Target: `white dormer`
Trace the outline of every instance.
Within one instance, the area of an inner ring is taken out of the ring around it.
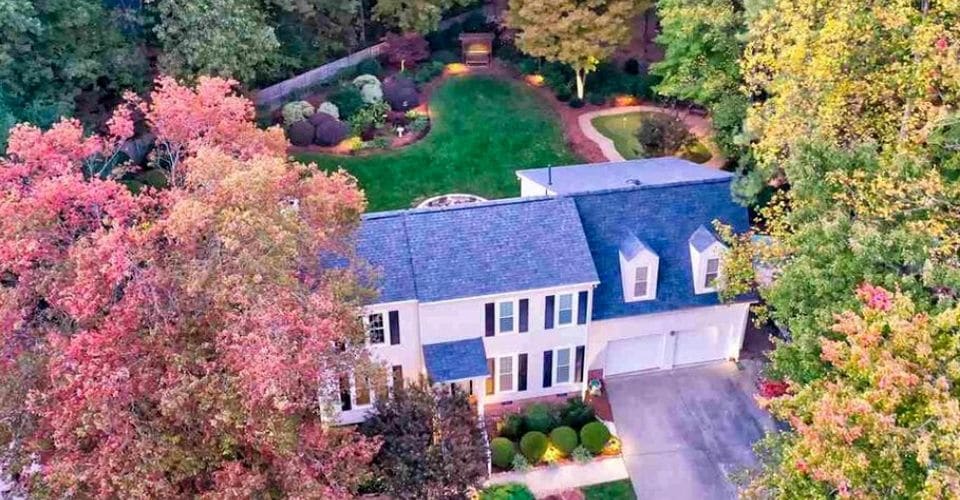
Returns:
[[[694,284],[694,290],[696,294],[703,294],[716,292],[716,281],[720,276],[721,259],[727,248],[714,234],[701,224],[689,239],[689,247],[690,251]]]
[[[620,246],[619,253],[623,296],[625,302],[632,302],[656,299],[659,257],[646,245],[631,232],[626,235]]]

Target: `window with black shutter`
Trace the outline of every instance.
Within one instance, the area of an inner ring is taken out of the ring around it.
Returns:
[[[519,306],[518,331],[522,333],[528,331],[529,315],[529,299],[519,299]]]
[[[585,346],[576,346],[575,363],[575,382],[583,382],[584,368]]]
[[[495,335],[495,303],[486,303],[485,306],[485,336],[490,337]]]
[[[518,355],[518,380],[517,391],[523,391],[527,390],[528,361],[528,355],[524,353]]]
[[[396,345],[400,344],[400,336],[399,311],[389,311],[390,345]]]
[[[544,328],[547,329],[553,329],[554,325],[554,315],[555,295],[550,295],[545,297],[545,305]]]
[[[553,355],[553,350],[543,351],[543,380],[542,388],[548,388],[552,386]]]
[[[588,302],[588,291],[581,291],[578,295],[578,311],[577,324],[584,324],[587,322]]]
[[[352,406],[351,389],[350,379],[346,376],[341,376],[339,380],[339,386],[341,402],[341,410],[346,411],[351,410]]]

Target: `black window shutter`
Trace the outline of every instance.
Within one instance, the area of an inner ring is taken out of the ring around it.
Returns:
[[[577,324],[585,324],[587,321],[588,291],[581,291],[578,295],[578,313]]]
[[[517,391],[523,391],[527,390],[528,362],[528,357],[526,353],[518,355],[518,384]]]
[[[554,313],[555,295],[547,295],[545,301],[545,306],[544,329],[552,329],[554,325]]]
[[[402,365],[392,365],[393,387],[394,391],[403,389],[403,382],[404,384]]]
[[[528,331],[529,307],[529,299],[520,299],[519,304],[519,321],[518,331],[521,333]]]
[[[583,382],[584,368],[585,346],[576,346],[575,363],[575,382]]]
[[[352,406],[351,402],[350,385],[349,377],[343,376],[339,380],[339,384],[341,403],[341,410],[346,411],[351,410]]]
[[[552,375],[553,363],[552,365],[553,351],[549,350],[543,352],[543,381],[542,388],[548,388],[552,386]]]
[[[495,303],[485,303],[485,336],[489,337],[495,335]]]
[[[396,345],[400,344],[400,332],[399,315],[398,311],[389,311],[390,345]]]

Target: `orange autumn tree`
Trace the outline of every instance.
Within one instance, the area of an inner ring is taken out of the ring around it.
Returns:
[[[0,159],[0,432],[7,455],[2,458],[26,492],[85,497],[237,497],[281,495],[309,498],[349,497],[379,444],[352,431],[324,426],[339,374],[366,362],[360,347],[337,348],[360,334],[354,311],[364,291],[349,266],[324,267],[320,255],[351,256],[349,237],[366,203],[352,178],[342,173],[327,173],[287,160],[281,131],[256,128],[251,103],[233,92],[233,82],[203,78],[195,89],[162,78],[147,104],[132,97],[111,119],[107,137],[85,137],[77,121],[62,121],[46,132],[25,124],[12,129],[7,157]],[[158,146],[152,161],[168,170],[171,188],[161,191],[148,189],[135,196],[111,175],[90,175],[89,164],[108,156],[133,133],[136,114],[144,115]]]
[[[805,385],[791,385],[787,395],[764,401],[776,417],[790,423],[792,430],[767,438],[766,448],[770,461],[746,492],[749,498],[847,498],[870,499],[909,498],[939,499],[960,498],[960,313],[958,305],[935,315],[918,313],[908,297],[865,284],[857,292],[863,306],[859,312],[847,312],[837,316],[831,337],[822,339],[822,358],[831,366],[825,377]]]

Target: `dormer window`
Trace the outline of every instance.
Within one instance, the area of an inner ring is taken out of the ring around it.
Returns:
[[[726,251],[726,246],[710,231],[702,224],[690,237],[689,242],[694,290],[695,294],[703,294],[716,292],[716,287],[721,271],[721,257]]]
[[[659,256],[635,236],[632,232],[628,232],[621,243],[619,252],[621,271],[622,290],[625,303],[646,300],[656,299],[657,274],[659,263]]]

